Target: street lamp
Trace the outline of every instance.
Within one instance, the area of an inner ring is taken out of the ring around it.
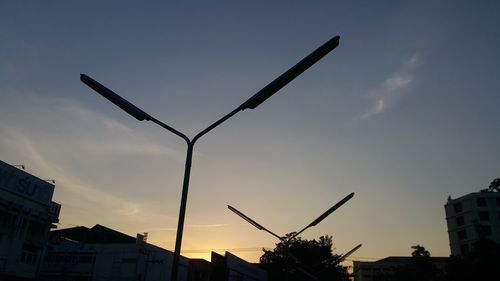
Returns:
[[[235,208],[229,205],[226,207],[230,210],[251,224],[258,229],[265,231],[276,237],[284,242],[286,241],[290,241],[304,231],[309,228],[318,224],[328,216],[344,204],[354,196],[354,192],[352,192],[330,208],[312,222],[305,227],[304,228],[287,239],[272,232],[266,228],[256,222]]]
[[[352,249],[337,259],[336,261],[339,263],[343,261],[353,253],[359,249],[360,247],[361,249],[362,244],[359,244]]]
[[[339,36],[335,36],[307,56],[273,81],[259,91],[238,107],[190,139],[184,134],[170,126],[156,119],[101,84],[95,80],[84,74],[80,74],[80,80],[88,86],[107,99],[135,118],[140,121],[146,120],[151,121],[182,138],[187,144],[187,149],[184,176],[179,215],[174,255],[172,264],[171,281],[177,281],[178,266],[179,262],[183,231],[185,214],[187,199],[193,150],[195,142],[201,137],[240,111],[247,109],[254,109],[306,70],[339,45]]]
[[[318,224],[328,216],[344,204],[354,196],[354,192],[352,192],[336,204],[326,211],[312,222],[301,230],[293,235],[289,240],[293,239],[294,238],[310,227],[316,226]]]
[[[290,253],[289,248],[289,242],[296,237],[301,233],[307,229],[318,224],[328,216],[344,204],[354,196],[354,192],[352,192],[330,208],[300,231],[287,238],[284,236],[282,237],[274,233],[261,225],[252,219],[235,208],[229,205],[226,207],[230,210],[245,220],[258,229],[265,231],[276,237],[281,241],[282,241],[285,247],[286,254],[292,258],[297,262],[301,263],[297,258]],[[362,246],[360,244],[354,248],[350,251],[344,255],[338,258],[337,262],[341,262],[347,257]],[[301,271],[313,280],[317,280],[317,278],[306,271],[299,268],[300,272]]]

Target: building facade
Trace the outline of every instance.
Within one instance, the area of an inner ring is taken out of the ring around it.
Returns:
[[[52,231],[50,236],[50,242],[40,275],[39,280],[50,281],[97,281],[101,280],[124,281],[170,281],[171,268],[173,257],[173,253],[169,251],[147,243],[142,235],[133,237],[100,225],[90,228],[82,226]],[[227,252],[223,255],[212,252],[212,258],[211,262],[201,259],[189,259],[181,256],[178,274],[178,280],[189,281],[267,281],[267,272],[255,265],[247,262],[232,254]]]
[[[211,259],[212,268],[212,272],[211,281],[268,281],[268,276],[267,271],[236,256],[228,252],[225,252],[225,255],[221,255],[214,252],[212,252]]]
[[[95,281],[102,280],[125,281],[165,281],[170,280],[171,267],[174,253],[145,242],[142,236],[133,237],[100,225],[96,225],[91,228],[81,226],[77,227],[52,231],[51,236],[51,242],[40,275],[40,280],[55,281]],[[178,276],[179,280],[186,280],[189,260],[181,255]]]
[[[454,199],[449,198],[444,206],[445,210],[451,254],[455,256],[463,255],[469,252],[477,241],[482,238],[486,238],[500,244],[500,192],[495,192],[487,190],[483,190],[480,192],[476,192]]]
[[[395,274],[396,271],[400,268],[411,264],[413,261],[412,257],[406,257],[389,257],[376,261],[372,262],[360,261],[353,261],[353,273],[354,281],[366,281],[385,280],[385,277],[389,277]],[[449,258],[445,257],[429,257],[431,263],[435,266],[438,271],[444,271],[447,264]]]
[[[52,201],[54,185],[0,160],[0,280],[26,280],[35,279],[40,269],[47,244],[49,230],[58,219],[61,206]]]

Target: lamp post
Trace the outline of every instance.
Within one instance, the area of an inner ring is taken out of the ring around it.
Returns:
[[[187,149],[184,176],[177,230],[175,247],[172,265],[171,278],[172,281],[177,281],[178,269],[186,208],[192,158],[194,145],[198,139],[240,111],[247,109],[254,109],[314,64],[339,45],[339,36],[335,36],[322,45],[281,75],[259,91],[238,107],[200,132],[191,139],[184,134],[170,126],[158,120],[88,76],[84,74],[80,74],[80,80],[101,95],[132,116],[140,121],[151,121],[180,137],[187,143]]]
[[[354,192],[352,192],[330,208],[317,218],[301,230],[293,235],[287,239],[276,234],[259,224],[235,208],[229,205],[226,207],[230,210],[251,224],[258,229],[265,231],[276,237],[284,242],[289,241],[296,237],[305,230],[318,224],[328,216],[344,204],[354,196]]]
[[[296,237],[305,230],[318,224],[328,216],[344,204],[354,196],[354,192],[352,192],[330,208],[301,230],[298,232],[287,238],[284,236],[282,237],[274,233],[261,225],[255,221],[232,206],[228,205],[228,209],[230,210],[258,229],[265,231],[272,235],[276,237],[281,241],[282,241],[285,247],[286,254],[295,260],[296,262],[300,262],[297,258],[292,255],[289,250],[289,242]],[[346,254],[340,257],[337,261],[340,262],[344,260],[348,256],[361,247],[361,244],[360,244],[354,248]],[[306,271],[299,268],[300,272],[301,271],[309,277],[314,280],[318,280],[315,276]],[[288,265],[287,267],[287,281],[288,279]]]

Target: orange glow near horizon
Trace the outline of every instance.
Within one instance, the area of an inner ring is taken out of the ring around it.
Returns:
[[[231,253],[249,262],[254,263],[258,263],[261,255],[264,254],[260,248],[244,248],[238,249],[214,249],[186,250],[181,252],[182,255],[189,258],[199,258],[204,259],[211,262],[211,252],[215,252],[219,254],[224,255],[226,251]]]
[[[267,249],[271,247],[249,247],[238,248],[229,246],[221,245],[221,243],[216,243],[216,245],[208,246],[205,244],[194,244],[190,245],[187,243],[186,247],[181,250],[181,255],[188,258],[200,258],[211,262],[211,253],[215,252],[219,254],[224,255],[226,251],[231,253],[251,263],[258,263],[260,258],[263,253],[262,248]],[[173,252],[172,245],[168,243],[156,241],[152,239],[147,242]]]

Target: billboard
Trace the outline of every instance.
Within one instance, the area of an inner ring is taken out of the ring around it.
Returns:
[[[54,190],[54,185],[47,182],[2,161],[0,161],[0,189],[8,192],[47,206],[50,206]]]

